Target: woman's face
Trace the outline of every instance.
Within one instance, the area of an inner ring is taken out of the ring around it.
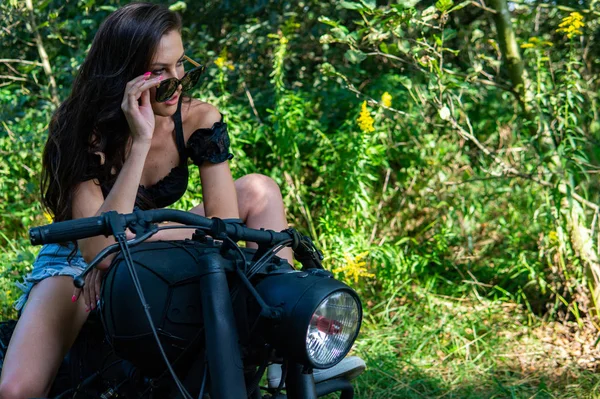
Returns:
[[[181,36],[178,31],[173,30],[162,37],[152,60],[149,71],[152,72],[152,77],[162,76],[164,80],[171,78],[176,78],[181,79],[184,74],[183,58],[184,52]],[[150,88],[150,95],[152,108],[155,115],[162,116],[171,116],[176,112],[179,99],[181,92],[181,84],[170,99],[164,102],[156,102],[156,87]]]

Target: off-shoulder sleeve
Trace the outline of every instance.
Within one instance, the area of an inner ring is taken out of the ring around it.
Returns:
[[[188,141],[186,147],[187,156],[191,159],[194,164],[200,166],[206,161],[216,164],[232,159],[233,155],[229,152],[230,142],[229,136],[227,130],[227,124],[223,122],[223,118],[221,115],[221,120],[217,122],[210,128],[201,128],[193,132]]]

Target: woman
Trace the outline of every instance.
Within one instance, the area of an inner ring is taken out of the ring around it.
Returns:
[[[204,203],[192,209],[193,213],[224,218],[241,218],[249,227],[281,230],[287,227],[281,195],[276,184],[264,175],[248,175],[234,182],[227,162],[230,158],[226,128],[220,113],[214,106],[195,99],[184,98],[183,85],[190,85],[189,76],[184,79],[184,49],[180,35],[181,25],[179,17],[162,6],[137,3],[121,8],[110,15],[98,30],[88,54],[78,73],[70,95],[55,113],[49,127],[49,137],[44,150],[42,191],[44,204],[53,212],[56,221],[94,216],[110,210],[128,214],[136,207],[146,209],[171,205],[184,194],[188,180],[188,157],[199,166]],[[84,292],[73,292],[72,278],[101,250],[115,241],[111,238],[95,237],[78,241],[78,251],[57,245],[46,245],[40,252],[28,281],[26,302],[6,355],[0,381],[0,399],[42,397],[47,395],[62,359],[73,343],[89,313],[95,307],[102,275],[110,260],[88,275]],[[166,230],[152,239],[182,239],[191,237],[193,230]],[[166,99],[164,87],[157,97],[157,87],[172,77],[183,81],[169,80],[167,84],[176,90]],[[292,255],[289,249],[282,255],[291,262]]]

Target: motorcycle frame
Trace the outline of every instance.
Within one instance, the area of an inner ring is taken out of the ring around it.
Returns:
[[[216,253],[203,255],[198,263],[200,275],[201,301],[205,331],[205,347],[210,380],[210,393],[213,398],[243,399],[248,398],[247,394],[243,362],[226,272],[231,269],[231,261]],[[183,212],[168,210],[139,211],[126,215],[120,215],[113,211],[105,213],[99,217],[86,218],[30,229],[30,240],[34,245],[55,242],[62,242],[81,238],[72,234],[75,229],[85,230],[85,238],[98,235],[121,234],[125,240],[124,230],[126,221],[135,219],[138,225],[133,228],[143,233],[131,243],[141,242],[158,230],[152,221],[170,216],[168,220],[185,223],[194,217]],[[315,384],[312,369],[300,364],[292,363],[286,379],[286,395],[277,397],[288,397],[294,399],[313,399],[341,389],[343,398],[352,398],[352,387],[348,381],[334,380],[326,384]],[[224,233],[233,234],[238,240],[261,241],[263,246],[268,245],[265,236],[270,237],[270,244],[278,243],[277,233],[263,230],[246,232],[235,226],[228,225],[219,219],[213,218],[210,226],[202,226],[211,236],[218,238]],[[321,268],[322,254],[311,246],[301,240],[297,232],[290,230],[293,237],[293,247],[297,259],[307,268]],[[117,245],[102,250],[89,265],[85,272],[74,281],[76,287],[81,288],[83,284],[83,276],[93,268],[100,259],[117,250]],[[256,391],[254,397],[260,397]]]

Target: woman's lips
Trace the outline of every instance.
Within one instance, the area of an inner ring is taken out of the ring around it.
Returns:
[[[165,104],[170,105],[176,105],[178,102],[179,94],[175,94],[170,100],[166,101],[165,100]]]

